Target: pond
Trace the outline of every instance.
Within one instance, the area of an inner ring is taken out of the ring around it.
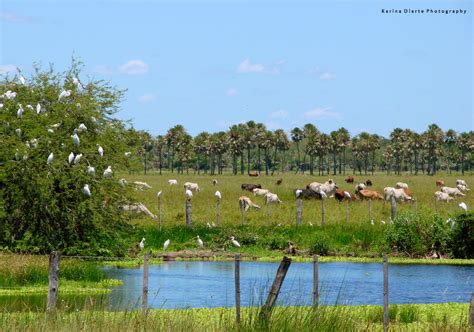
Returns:
[[[234,262],[196,262],[167,262],[149,267],[149,308],[218,307],[231,307],[235,305],[234,284]],[[394,304],[417,303],[468,302],[474,289],[474,266],[422,265],[389,265],[389,301]],[[342,304],[356,305],[363,304],[383,305],[383,264],[377,264],[337,262],[335,263],[319,263],[319,281],[320,303],[329,305]],[[242,262],[240,267],[241,283],[241,306],[261,305],[265,301],[266,297],[280,263]],[[312,263],[292,263],[283,284],[277,303],[281,305],[311,305],[313,286],[313,270]],[[109,297],[112,309],[138,308],[141,304],[143,269],[129,269],[106,267],[105,270],[110,277],[124,280],[124,285],[113,289]]]

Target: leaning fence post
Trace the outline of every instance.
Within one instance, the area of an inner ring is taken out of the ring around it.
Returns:
[[[318,265],[319,265],[318,255],[314,255],[313,264],[313,304],[314,306],[318,306],[319,293],[318,290],[318,284],[319,276],[318,277],[319,270],[318,272],[319,267]]]
[[[396,218],[397,214],[397,205],[396,200],[394,195],[392,195],[391,200],[391,219],[394,220]]]
[[[297,204],[297,210],[296,221],[297,225],[301,225],[302,221],[303,203],[302,199],[301,198],[297,198],[296,200]]]
[[[49,257],[49,282],[47,300],[47,311],[55,309],[57,302],[58,297],[59,279],[59,265],[60,255],[58,251],[53,251]]]
[[[236,254],[235,257],[235,292],[236,312],[236,324],[240,324],[241,317],[240,316],[240,257],[241,259],[240,254]]]
[[[383,322],[384,332],[388,331],[389,319],[389,312],[388,291],[388,264],[387,257],[385,254],[383,257],[383,289],[384,307],[383,309],[384,313],[383,318]]]
[[[469,318],[470,324],[474,326],[474,291],[471,295],[471,299],[469,313]]]
[[[325,209],[324,202],[325,200],[322,196],[321,200],[322,204],[321,202],[322,206],[321,219],[321,224],[324,225],[325,223]]]
[[[287,272],[291,263],[291,259],[285,256],[284,256],[277,271],[277,273],[268,295],[266,302],[262,308],[260,314],[260,318],[266,319],[269,318],[272,309],[276,301],[283,282]]]
[[[192,209],[191,198],[186,197],[186,224],[187,226],[191,226],[192,224]]]
[[[244,224],[245,208],[245,204],[243,200],[239,200],[239,204],[241,212],[241,223],[243,227]]]
[[[148,278],[149,264],[150,253],[146,253],[144,256],[143,275],[143,285],[142,306],[142,311],[146,316],[148,309]]]
[[[349,200],[346,200],[346,224],[348,224],[349,220]]]

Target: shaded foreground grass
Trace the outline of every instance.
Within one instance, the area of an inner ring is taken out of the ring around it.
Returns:
[[[259,308],[242,308],[242,321],[239,327],[235,322],[235,310],[231,308],[164,310],[150,310],[146,318],[140,311],[118,312],[99,311],[57,312],[46,315],[42,312],[11,313],[5,312],[0,314],[0,330],[12,331],[19,330],[44,330],[65,331],[84,330],[125,331],[143,331],[147,330],[160,331],[254,331],[377,331],[382,330],[383,316],[382,306],[321,306],[316,310],[310,307],[279,307],[275,308],[269,322],[263,322],[258,318]],[[391,330],[402,331],[471,331],[468,321],[468,312],[469,308],[468,304],[446,303],[447,304],[413,305],[391,305],[389,312]]]

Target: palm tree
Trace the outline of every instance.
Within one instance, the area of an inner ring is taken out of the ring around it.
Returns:
[[[308,123],[304,125],[303,130],[304,137],[306,140],[306,144],[311,146],[310,147],[306,146],[305,151],[305,153],[303,159],[303,173],[304,173],[306,166],[305,159],[306,161],[306,156],[309,155],[310,157],[310,174],[313,174],[314,168],[314,157],[316,154],[316,146],[315,148],[316,141],[316,137],[319,133],[318,129],[312,124]]]
[[[290,146],[290,142],[286,133],[283,129],[278,129],[274,131],[275,144],[275,155],[277,150],[280,152],[280,160],[281,170],[282,174],[284,172],[285,156],[285,151],[289,150]],[[274,166],[272,170],[272,176],[275,170],[276,163],[274,163]]]
[[[304,133],[300,128],[296,127],[291,130],[291,137],[292,141],[296,144],[297,152],[297,169],[296,174],[300,169],[300,149],[299,144],[304,138]]]
[[[247,152],[247,173],[250,174],[251,155],[251,151],[255,144],[255,136],[257,129],[257,124],[253,121],[248,121],[245,125],[245,129],[244,133],[245,141]]]
[[[341,174],[341,168],[344,164],[343,173],[345,176],[346,158],[346,149],[350,144],[351,139],[348,130],[343,127],[341,127],[338,131],[338,138],[340,146],[340,150],[342,150],[343,154],[343,158],[342,162],[340,158],[339,163],[339,174]]]
[[[171,171],[173,174],[174,170],[174,158],[176,150],[176,147],[179,142],[179,141],[183,136],[185,132],[184,126],[180,125],[176,125],[168,130],[167,134],[165,135],[167,147],[168,163],[168,167]]]
[[[461,156],[460,157],[461,165],[461,169],[462,175],[464,175],[465,169],[465,159],[466,155],[468,152],[473,150],[474,146],[474,132],[470,131],[469,133],[465,132],[464,132],[459,135],[459,139],[457,141],[457,145],[460,151]]]
[[[329,144],[330,144],[329,148],[329,152],[332,153],[333,159],[333,175],[336,175],[337,171],[337,156],[340,152],[341,148],[339,141],[339,136],[340,132],[338,131],[332,131],[330,134],[330,139]]]
[[[155,152],[158,156],[159,160],[159,172],[160,176],[162,174],[163,158],[163,151],[166,144],[166,140],[164,136],[160,135],[156,136],[154,145],[155,147]]]
[[[400,176],[401,169],[401,165],[403,150],[403,130],[400,128],[395,128],[390,134],[390,140],[395,161],[396,165],[396,174]]]
[[[207,148],[208,142],[210,135],[208,132],[201,132],[194,138],[193,145],[193,149],[196,156],[196,168],[199,175],[200,173],[200,168],[201,163],[202,161],[205,166],[205,173],[207,173],[207,158],[208,152]],[[203,160],[201,160],[201,157],[203,157]]]
[[[457,139],[458,139],[457,134],[453,129],[448,129],[450,130],[446,131],[444,142],[446,146],[447,153],[446,157],[447,165],[447,171],[450,175],[451,173],[451,163],[455,162],[457,158],[456,152],[454,151],[454,147],[456,147]]]
[[[232,125],[229,129],[228,133],[229,145],[229,149],[232,155],[232,165],[233,175],[237,175],[237,158],[240,154],[241,158],[241,174],[245,173],[244,172],[243,152],[245,147],[244,140],[243,129],[241,124],[239,125]]]
[[[442,152],[441,148],[444,136],[443,131],[435,124],[431,124],[428,128],[424,133],[425,141],[425,145],[427,150],[428,158],[428,174],[433,175],[436,173],[437,163],[439,156],[441,156]]]

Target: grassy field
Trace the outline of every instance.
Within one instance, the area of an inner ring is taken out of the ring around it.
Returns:
[[[4,312],[0,314],[0,330],[9,331],[88,331],[209,331],[383,331],[383,311],[381,306],[334,306],[332,307],[320,307],[316,310],[310,307],[278,307],[274,309],[271,318],[267,321],[259,320],[259,308],[243,308],[240,327],[235,322],[235,309],[219,308],[211,309],[161,310],[150,310],[146,318],[140,311],[122,312],[92,311],[81,311],[68,313],[57,312],[46,315],[41,312],[13,313]],[[390,331],[472,331],[468,321],[468,311],[470,307],[466,304],[448,303],[446,304],[420,305],[391,305],[389,309]]]

